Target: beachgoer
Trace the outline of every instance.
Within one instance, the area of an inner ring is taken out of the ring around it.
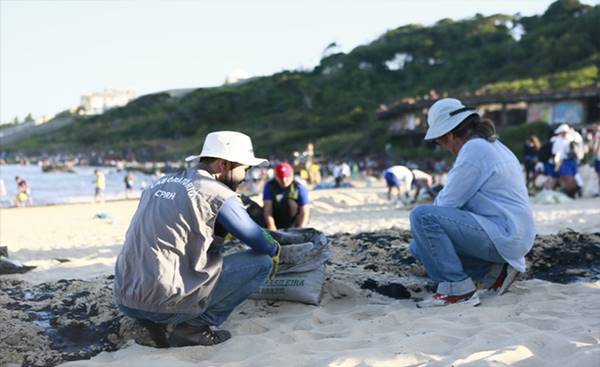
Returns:
[[[531,135],[527,140],[524,147],[524,161],[526,181],[526,186],[529,188],[534,181],[535,181],[536,175],[535,167],[538,161],[538,154],[541,148],[541,144],[539,138],[535,135]]]
[[[104,173],[100,170],[96,169],[95,171],[94,169],[95,179],[94,181],[95,185],[95,196],[94,201],[97,202],[104,202],[104,191],[106,187],[106,179]]]
[[[580,134],[574,130],[567,124],[562,124],[553,132],[556,134],[553,140],[552,153],[553,151],[558,177],[558,182],[562,190],[568,195],[573,197],[577,195],[581,196],[583,184],[583,181],[578,171],[578,162],[583,156],[583,140]]]
[[[314,162],[312,162],[309,166],[308,170],[309,178],[309,183],[312,184],[317,185],[322,182],[321,181],[321,169],[320,165]]]
[[[436,194],[432,189],[433,185],[433,179],[432,175],[418,169],[412,169],[413,179],[413,184],[416,188],[415,193],[413,198],[413,202],[416,202],[422,189],[426,191],[429,196],[433,199],[435,198]]]
[[[292,166],[284,162],[280,162],[275,168],[275,178],[266,183],[263,192],[264,217],[267,229],[274,230],[281,228],[302,228],[307,226],[309,218],[309,203],[308,190],[304,184],[294,178],[294,174]]]
[[[342,162],[338,161],[336,165],[333,167],[332,172],[335,182],[335,186],[336,188],[341,187],[343,182],[348,178],[351,176],[351,171],[350,167],[346,162]]]
[[[553,190],[556,186],[558,178],[558,173],[555,167],[554,159],[554,155],[552,151],[553,147],[553,137],[550,137],[546,143],[542,145],[538,153],[538,161],[544,166],[537,169],[546,177],[546,179],[543,184],[544,189]]]
[[[125,177],[124,176],[125,192],[126,198],[129,198],[130,194],[134,193],[133,192],[134,176],[131,171],[128,171]]]
[[[402,201],[402,197],[408,199],[412,183],[414,176],[411,170],[404,166],[400,165],[396,165],[388,168],[382,173],[386,182],[387,188],[387,196],[388,200],[392,200],[392,192],[395,188],[397,191],[397,199]]]
[[[1,177],[0,180],[0,198],[6,196],[7,196],[7,191],[4,180]]]
[[[437,196],[433,204],[417,206],[410,214],[411,229],[414,238],[410,246],[411,253],[422,262],[430,278],[439,283],[433,297],[417,303],[417,307],[433,307],[457,303],[480,304],[474,281],[481,280],[482,287],[502,295],[513,282],[517,274],[525,271],[525,256],[532,248],[535,235],[534,221],[520,164],[514,154],[496,138],[494,123],[489,120],[483,119],[471,108],[465,107],[458,99],[446,98],[434,103],[428,114],[428,129],[424,139],[435,142],[456,156],[456,160],[448,175],[448,183]]]
[[[200,156],[188,156],[187,161],[199,160],[197,165],[163,177],[147,188],[142,194],[139,205],[127,232],[125,242],[116,262],[114,290],[116,302],[123,313],[139,320],[150,330],[156,343],[160,346],[215,345],[232,337],[228,331],[210,328],[224,322],[234,309],[258,289],[269,276],[273,277],[277,271],[280,251],[280,245],[249,217],[235,192],[250,167],[267,161],[254,156],[251,140],[246,134],[229,131],[220,131],[207,134]],[[251,250],[241,251],[222,257],[222,244],[228,232],[249,246]]]
[[[595,195],[596,197],[600,196],[600,125],[598,125],[596,131],[595,135],[594,140],[593,150],[595,158],[595,170],[597,174],[598,182],[598,191]]]
[[[19,207],[32,204],[31,197],[31,189],[27,181],[23,179],[16,175],[15,180],[17,187],[16,195],[15,200],[15,205]]]

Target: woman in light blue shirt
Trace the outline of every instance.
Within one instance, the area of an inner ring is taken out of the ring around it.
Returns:
[[[513,282],[517,274],[525,271],[525,256],[533,245],[535,234],[534,221],[520,164],[514,154],[496,138],[494,123],[482,118],[472,109],[465,107],[458,99],[446,98],[436,102],[429,110],[428,119],[429,128],[425,140],[434,141],[457,157],[448,177],[448,183],[439,194],[433,204],[416,207],[410,214],[411,228],[414,239],[410,247],[412,254],[421,261],[432,279],[438,282],[437,290],[433,297],[417,303],[417,307],[433,307],[456,303],[467,303],[475,306],[480,303],[474,281],[480,281],[486,289],[502,295]]]

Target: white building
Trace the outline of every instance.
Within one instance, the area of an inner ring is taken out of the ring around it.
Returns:
[[[80,114],[87,115],[91,115],[100,114],[111,108],[123,106],[136,97],[135,91],[129,90],[106,89],[102,92],[97,92],[87,95],[83,95],[81,98],[81,109]]]
[[[49,121],[55,117],[55,115],[49,114],[44,114],[40,116],[39,116],[34,119],[34,124],[36,125],[40,125],[45,123]]]

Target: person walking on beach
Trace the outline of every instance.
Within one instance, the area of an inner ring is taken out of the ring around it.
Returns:
[[[392,191],[395,189],[397,192],[397,200],[400,200],[404,197],[408,198],[411,188],[412,183],[414,178],[412,171],[408,168],[404,166],[400,165],[395,165],[386,169],[383,174],[387,187],[387,196],[388,200],[392,201]]]
[[[131,171],[128,171],[125,177],[124,176],[125,191],[125,195],[128,199],[133,192],[134,176]]]
[[[223,323],[234,309],[258,289],[269,276],[273,277],[277,272],[281,246],[249,217],[235,192],[244,178],[247,169],[267,161],[255,157],[250,138],[245,134],[229,131],[217,131],[207,135],[200,155],[186,158],[189,163],[199,160],[197,164],[163,177],[144,190],[126,235],[125,243],[117,259],[115,269],[114,293],[117,305],[125,315],[139,320],[147,327],[159,347],[174,347],[194,345],[215,345],[231,338],[230,332],[211,328]],[[222,244],[228,232],[252,248],[222,257]]]
[[[17,190],[15,200],[15,204],[18,208],[27,205],[32,205],[31,194],[31,189],[29,185],[26,180],[22,179],[20,176],[16,176],[15,181],[17,186]]]
[[[95,196],[94,201],[97,202],[104,202],[104,191],[106,187],[106,179],[104,173],[100,170],[96,169],[95,171],[94,169],[95,179],[94,181],[95,185]]]
[[[279,228],[302,228],[307,226],[309,218],[309,202],[308,191],[305,185],[294,178],[294,174],[292,166],[284,162],[280,162],[275,168],[275,177],[266,183],[263,191],[264,215],[266,227],[270,230],[276,230]]]
[[[525,256],[533,246],[535,234],[534,221],[520,164],[514,154],[496,138],[494,123],[489,120],[483,119],[471,108],[465,107],[458,99],[446,98],[435,102],[428,112],[428,129],[424,139],[435,142],[457,157],[449,173],[447,185],[440,191],[432,205],[421,205],[411,211],[410,220],[413,237],[410,247],[412,255],[422,262],[430,278],[437,282],[437,290],[432,297],[416,303],[418,307],[434,307],[457,303],[476,305],[480,303],[474,281],[479,281],[483,288],[501,295],[507,291],[519,272],[525,272]]]

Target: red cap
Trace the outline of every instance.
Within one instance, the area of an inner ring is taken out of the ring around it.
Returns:
[[[289,164],[285,162],[280,162],[275,168],[275,176],[281,180],[288,177],[292,177],[293,175],[293,168]]]

